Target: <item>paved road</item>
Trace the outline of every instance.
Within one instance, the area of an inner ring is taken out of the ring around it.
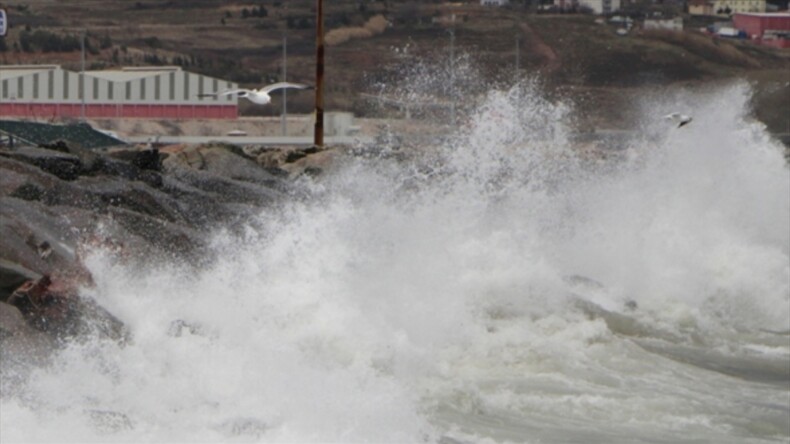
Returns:
[[[219,142],[240,145],[266,145],[281,146],[286,145],[305,146],[309,146],[313,145],[313,137],[281,137],[232,136],[158,136],[143,136],[131,137],[124,139],[131,143],[144,143],[179,144],[201,144],[213,142]],[[372,138],[365,136],[340,136],[336,137],[331,136],[323,138],[326,145],[351,145],[359,143],[368,143],[372,141]]]

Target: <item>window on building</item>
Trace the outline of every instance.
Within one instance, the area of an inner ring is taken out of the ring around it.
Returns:
[[[50,99],[54,99],[54,71],[50,70],[47,74],[48,80],[47,78],[48,86],[48,98]]]

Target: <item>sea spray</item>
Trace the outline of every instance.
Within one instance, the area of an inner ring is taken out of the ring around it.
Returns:
[[[790,177],[779,147],[758,123],[747,120],[749,87],[737,84],[704,94],[681,94],[671,102],[646,104],[642,132],[629,139],[613,160],[600,161],[613,152],[606,144],[582,155],[572,141],[572,107],[546,99],[535,83],[485,93],[457,133],[402,159],[392,155],[349,157],[327,176],[304,180],[301,196],[262,211],[243,236],[218,232],[213,242],[217,260],[196,270],[161,259],[133,266],[99,251],[87,261],[98,285],[85,293],[124,321],[133,337],[125,344],[95,340],[76,342],[56,354],[51,365],[32,370],[21,387],[3,391],[0,420],[4,441],[387,442],[506,442],[769,442],[786,440],[790,433],[786,371],[790,358],[786,337],[773,332],[790,324]],[[669,126],[659,117],[676,108],[695,116],[683,129]]]

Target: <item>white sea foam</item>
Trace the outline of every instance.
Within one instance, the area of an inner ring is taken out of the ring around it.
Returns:
[[[434,442],[440,439],[479,442],[769,442],[790,437],[788,380],[780,381],[790,348],[785,337],[764,331],[786,329],[790,321],[790,177],[779,147],[759,124],[747,120],[749,88],[739,84],[706,94],[686,92],[665,105],[694,115],[693,124],[667,131],[659,117],[630,142],[620,161],[599,163],[579,156],[570,143],[570,107],[546,100],[534,84],[489,93],[458,135],[411,161],[350,158],[333,174],[305,184],[309,196],[263,212],[242,238],[219,233],[214,242],[219,260],[198,272],[162,261],[133,267],[97,253],[89,262],[98,286],[87,293],[128,325],[133,339],[126,345],[96,341],[71,344],[49,366],[32,371],[25,385],[2,393],[0,423],[4,441],[299,442]]]

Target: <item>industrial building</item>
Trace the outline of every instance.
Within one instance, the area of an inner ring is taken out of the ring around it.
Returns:
[[[790,48],[790,13],[739,13],[734,15],[733,20],[733,26],[737,29],[743,32],[752,39],[764,45],[772,46],[782,48]]]
[[[238,97],[231,95],[220,97],[199,97],[199,95],[238,87],[236,83],[185,71],[178,67],[130,67],[114,70],[75,72],[63,69],[58,65],[0,65],[0,116],[9,116],[42,119],[73,118],[109,119],[114,118],[212,119],[234,119],[238,117]]]

